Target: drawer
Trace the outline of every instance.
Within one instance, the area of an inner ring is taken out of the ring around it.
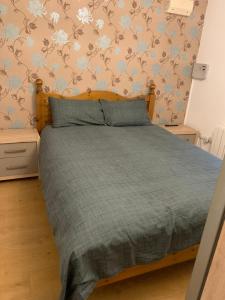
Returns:
[[[29,156],[36,155],[37,151],[37,143],[33,142],[29,143],[14,143],[4,144],[0,144],[0,158],[21,157],[24,156]]]
[[[184,135],[179,135],[177,136],[184,140],[192,144],[195,144],[196,139],[196,135],[195,134],[191,135],[191,134],[186,135],[188,134]]]
[[[20,157],[10,158],[1,158],[0,161],[0,177],[4,177],[18,175],[22,175],[36,173],[38,172],[37,159],[37,155],[33,156]]]

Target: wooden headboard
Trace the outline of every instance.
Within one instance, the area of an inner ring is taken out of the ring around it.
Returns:
[[[36,117],[37,123],[36,127],[39,132],[48,124],[51,124],[51,114],[50,107],[48,99],[50,97],[54,97],[60,100],[60,99],[85,100],[94,100],[103,99],[113,101],[142,98],[144,97],[146,100],[147,108],[150,118],[152,119],[154,113],[155,99],[155,91],[156,85],[152,82],[149,88],[149,93],[145,96],[140,96],[132,98],[125,97],[120,95],[113,92],[105,91],[88,91],[79,95],[73,96],[66,96],[55,93],[47,93],[43,91],[43,83],[42,79],[38,79],[35,81],[36,89]]]

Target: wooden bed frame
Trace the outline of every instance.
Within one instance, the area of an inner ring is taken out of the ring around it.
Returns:
[[[35,83],[36,85],[36,107],[37,111],[36,115],[37,121],[37,128],[39,132],[48,124],[51,124],[51,116],[50,107],[48,101],[48,97],[54,97],[58,99],[89,100],[105,99],[106,100],[117,101],[127,99],[133,99],[131,98],[125,97],[115,93],[107,91],[89,91],[76,96],[68,96],[68,97],[55,93],[48,93],[44,92],[43,83],[42,79],[37,79]],[[113,277],[101,280],[97,283],[97,287],[101,287],[107,285],[126,279],[157,270],[183,262],[192,260],[196,258],[197,253],[198,249],[198,245],[194,245],[194,246],[178,252],[170,254],[158,261],[150,263],[151,264],[140,265],[128,268]],[[151,119],[153,116],[156,96],[155,91],[156,86],[153,81],[150,86],[148,95],[144,96],[135,97],[135,99],[145,97],[147,105],[147,110]]]

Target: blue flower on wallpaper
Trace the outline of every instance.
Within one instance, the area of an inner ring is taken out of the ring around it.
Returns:
[[[59,91],[60,92],[62,92],[66,89],[68,85],[67,81],[63,78],[59,78],[55,80],[55,89]]]
[[[137,93],[141,92],[142,88],[142,84],[139,82],[134,82],[132,85],[132,91],[133,93]]]
[[[59,70],[60,66],[60,64],[58,63],[53,63],[51,66],[52,71],[54,71],[54,72],[58,70]]]
[[[127,64],[126,61],[122,60],[120,60],[117,64],[117,70],[120,72],[125,72],[127,68]]]
[[[99,90],[107,90],[108,86],[107,82],[104,80],[100,80],[98,81],[97,81],[96,85],[96,89]]]
[[[159,114],[164,112],[165,111],[165,107],[157,106],[155,108],[155,112]]]
[[[34,41],[31,36],[28,36],[26,39],[26,45],[31,48],[32,46],[33,48],[34,42]]]
[[[195,27],[192,27],[190,31],[191,37],[193,38],[197,38],[198,37],[200,33],[199,28]]]
[[[177,57],[175,56],[179,55],[180,51],[180,48],[176,46],[171,46],[170,51],[172,57]]]
[[[157,7],[155,10],[155,12],[159,15],[160,15],[162,11],[161,7]]]
[[[178,112],[183,112],[185,109],[186,103],[185,102],[181,100],[182,101],[177,101],[176,104],[176,108]]]
[[[41,53],[33,53],[32,56],[32,62],[33,66],[37,67],[38,68],[44,67],[46,65],[46,61],[44,55]]]
[[[110,44],[111,44],[111,40],[108,36],[105,35],[101,36],[98,40],[98,45],[101,49],[105,49],[109,48]]]
[[[1,16],[6,14],[8,9],[9,8],[5,5],[0,3],[0,14]]]
[[[29,0],[29,6],[27,8],[31,14],[35,17],[42,17],[42,16],[47,14],[46,8],[45,7],[43,3],[41,2],[43,1],[37,0]]]
[[[177,36],[177,32],[173,30],[168,33],[171,38],[175,38]]]
[[[144,28],[140,25],[136,25],[135,27],[136,33],[142,33],[144,30]]]
[[[7,113],[10,115],[14,113],[15,112],[15,108],[11,106],[8,106],[7,109]]]
[[[24,123],[20,120],[14,120],[16,121],[12,122],[10,128],[12,129],[16,129],[25,128],[25,127]]]
[[[142,0],[142,5],[147,8],[150,8],[152,6],[153,2],[153,0]]]
[[[74,96],[80,94],[80,89],[76,87],[73,87],[72,89],[72,93]]]
[[[85,56],[78,58],[76,62],[77,67],[81,70],[86,70],[88,66],[88,64],[89,62],[87,57]]]
[[[188,65],[189,66],[185,66],[183,69],[183,72],[182,72],[185,77],[191,77],[192,71],[192,67]]]
[[[130,27],[131,23],[132,23],[131,18],[131,17],[127,15],[125,16],[121,16],[120,23],[122,27],[122,28],[127,29]]]
[[[118,55],[121,53],[121,49],[118,47],[117,46],[114,50],[114,52],[117,56]]]
[[[165,78],[163,79],[165,79],[169,81],[171,78],[171,73],[167,70],[163,69],[163,71],[161,75]]]
[[[125,4],[125,1],[123,0],[118,0],[117,5],[119,8],[124,8]]]
[[[171,93],[173,90],[173,88],[171,84],[165,84],[164,87],[164,92],[167,93]]]
[[[19,28],[13,24],[7,24],[4,28],[3,34],[5,38],[11,40],[15,40],[19,35]]]
[[[100,74],[102,71],[103,70],[101,66],[97,65],[95,68],[95,70],[96,74]]]
[[[4,69],[9,70],[10,69],[12,65],[12,61],[8,58],[6,58],[2,60],[2,64]]]
[[[189,54],[186,52],[185,52],[181,54],[181,59],[184,61],[188,61],[189,59]]]
[[[176,96],[180,97],[181,95],[181,91],[177,90],[175,94],[176,94]]]
[[[161,65],[156,63],[157,64],[153,64],[152,67],[152,72],[154,76],[156,76],[160,74],[161,69]]]
[[[137,75],[138,73],[138,69],[134,67],[133,67],[131,71],[131,76],[133,76],[133,77]]]
[[[159,22],[157,25],[157,31],[160,33],[165,33],[166,29],[166,22]]]
[[[117,94],[119,94],[119,92],[117,88],[116,87],[112,87],[111,90],[113,92]]]
[[[140,41],[137,46],[137,52],[142,53],[143,53],[148,50],[148,44],[146,42],[142,41]]]
[[[16,89],[20,87],[21,87],[22,83],[21,77],[20,79],[17,75],[11,75],[13,76],[9,77],[8,82],[9,88]]]
[[[149,55],[151,59],[155,60],[157,58],[157,54],[155,50],[151,50],[150,54]]]

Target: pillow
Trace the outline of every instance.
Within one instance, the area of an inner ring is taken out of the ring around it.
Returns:
[[[101,105],[99,101],[82,100],[62,99],[58,99],[49,97],[49,101],[51,110],[53,123],[52,126],[55,127],[63,127],[75,125],[105,125],[104,117]]]
[[[102,106],[106,124],[110,126],[139,126],[150,125],[151,123],[147,112],[146,101],[143,99],[131,99],[133,100],[110,101],[104,100],[100,100]]]

